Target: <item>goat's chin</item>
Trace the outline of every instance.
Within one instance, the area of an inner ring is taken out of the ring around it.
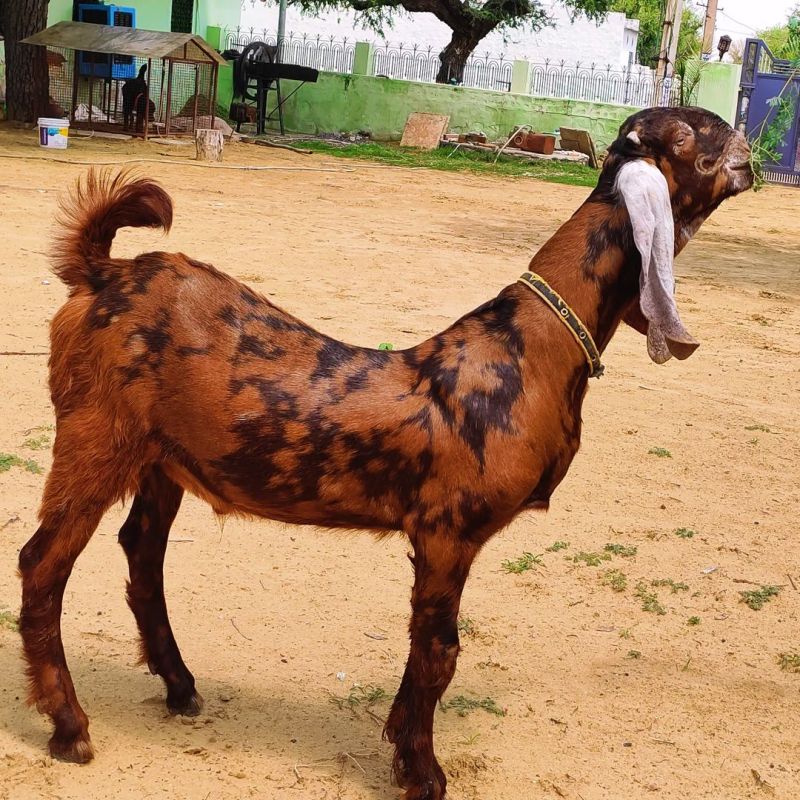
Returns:
[[[749,161],[734,167],[728,167],[726,170],[728,178],[728,196],[734,196],[750,189],[754,185],[755,179],[755,174]]]

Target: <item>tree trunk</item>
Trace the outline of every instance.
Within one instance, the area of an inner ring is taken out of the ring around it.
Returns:
[[[222,131],[214,129],[196,129],[196,160],[221,162],[223,158],[224,140]]]
[[[464,77],[464,72],[467,60],[479,43],[498,23],[484,23],[479,26],[474,24],[453,29],[452,39],[440,54],[441,65],[436,78],[436,83],[449,84],[462,84]]]
[[[0,25],[5,37],[6,83],[6,100],[9,119],[30,122],[47,115],[49,83],[46,48],[23,44],[19,41],[47,27],[48,0],[0,0]]]

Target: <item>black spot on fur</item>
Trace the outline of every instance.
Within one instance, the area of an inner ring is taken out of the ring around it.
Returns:
[[[161,368],[165,351],[172,342],[172,337],[169,331],[170,323],[170,315],[166,309],[161,309],[154,325],[139,325],[134,328],[126,340],[126,347],[140,350],[130,364],[120,367],[122,373],[126,382],[134,381],[148,373],[156,373]]]
[[[243,287],[240,293],[240,296],[245,303],[251,306],[258,306],[264,301],[253,291],[248,287]]]
[[[474,390],[464,395],[459,401],[464,414],[459,433],[478,459],[482,470],[485,464],[485,446],[487,434],[494,429],[508,434],[512,429],[512,407],[522,392],[522,380],[519,365],[504,363],[491,363],[486,368],[495,374],[498,382],[496,388],[489,390]]]
[[[502,343],[506,348],[510,356],[518,358],[523,357],[525,348],[523,335],[516,321],[516,314],[518,309],[519,301],[505,290],[497,297],[484,304],[467,316],[477,319],[482,325],[486,333]]]
[[[177,348],[176,352],[179,357],[183,358],[194,355],[207,355],[211,350],[210,346],[203,347],[187,346],[181,346]]]
[[[357,350],[353,347],[332,339],[327,339],[317,352],[317,365],[311,376],[312,381],[333,377],[336,371],[356,357]]]
[[[362,368],[348,377],[345,382],[345,388],[347,392],[353,392],[362,389],[366,386],[370,372],[369,368]]]
[[[285,355],[286,350],[280,346],[268,344],[257,337],[249,334],[243,334],[240,338],[236,350],[237,354],[247,356],[252,356],[266,360],[273,360]]]
[[[240,329],[242,325],[242,321],[235,308],[230,305],[225,305],[217,312],[217,317],[227,325],[232,328],[236,329]]]

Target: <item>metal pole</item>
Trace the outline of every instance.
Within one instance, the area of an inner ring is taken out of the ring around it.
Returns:
[[[683,5],[683,0],[675,0],[675,8],[672,29],[672,33],[669,50],[668,76],[673,77],[677,56],[679,39],[682,21]]]
[[[674,69],[674,60],[677,49],[682,14],[683,0],[667,0],[664,18],[662,26],[662,36],[656,77],[661,80],[672,76]]]
[[[713,53],[713,41],[716,23],[718,0],[708,0],[707,4],[703,37],[702,53],[704,57]]]
[[[276,62],[283,62],[282,53],[285,36],[285,28],[286,18],[287,0],[279,0],[279,12],[277,34],[277,53]]]

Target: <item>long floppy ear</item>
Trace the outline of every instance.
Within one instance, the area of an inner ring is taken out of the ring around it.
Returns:
[[[673,216],[667,182],[660,170],[648,161],[637,159],[624,164],[619,170],[616,181],[616,190],[626,205],[632,226],[635,245],[641,256],[640,295],[640,309],[648,321],[647,332],[648,355],[657,363],[663,363],[673,356],[679,359],[686,359],[700,346],[681,322],[674,299],[675,283],[673,268],[675,241]]]

